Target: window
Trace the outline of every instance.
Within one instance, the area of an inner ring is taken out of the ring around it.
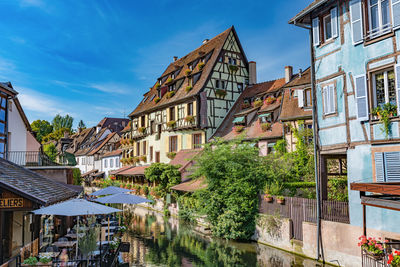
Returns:
[[[216,88],[219,89],[224,89],[225,87],[225,81],[221,80],[216,80]]]
[[[237,83],[237,87],[239,92],[243,92],[243,83]]]
[[[144,141],[142,143],[142,154],[145,155],[147,154],[147,143],[148,142]]]
[[[312,105],[312,100],[311,89],[305,89],[304,92],[304,107],[311,107]]]
[[[119,168],[120,164],[119,166],[119,158],[116,158],[115,161],[115,167],[118,168]]]
[[[193,148],[201,148],[202,142],[202,134],[193,134],[193,139],[192,144],[193,142]]]
[[[160,162],[160,152],[158,151],[156,152],[155,153],[155,162],[158,163]]]
[[[150,121],[150,134],[152,135],[154,132],[154,121],[152,121],[154,120]]]
[[[140,156],[140,142],[137,142],[136,145],[136,156]]]
[[[237,63],[236,59],[229,57],[228,60],[228,64],[232,65],[236,65]]]
[[[368,35],[373,37],[375,35],[387,32],[391,30],[390,13],[389,0],[367,0],[368,4],[369,31]]]
[[[388,70],[381,72],[373,74],[373,80],[374,102],[374,107],[381,106],[385,104],[386,103],[390,103],[396,105],[396,98],[395,79],[394,69],[390,69],[392,70]]]
[[[175,91],[176,87],[176,86],[175,82],[174,84],[168,86],[168,91],[170,92],[171,91]]]
[[[177,138],[178,140],[177,136],[170,136],[169,139],[169,152],[176,152],[178,149],[178,145]]]
[[[334,38],[338,37],[338,7],[333,7],[326,13],[312,19],[312,25],[313,43],[315,47],[321,44],[331,40]]]
[[[335,86],[334,84],[331,84],[324,86],[322,90],[323,104],[323,111],[324,115],[328,115],[333,114],[336,112],[336,99]]]
[[[331,15],[329,14],[323,17],[323,25],[324,39],[322,40],[326,41],[330,40],[332,37],[332,26]]]
[[[168,120],[172,121],[175,120],[175,107],[171,107],[169,110],[169,113],[170,117],[169,115],[170,119]]]
[[[153,159],[153,146],[150,146],[150,160],[152,163]]]
[[[112,158],[108,161],[110,161],[110,168],[111,168],[115,167],[113,166],[114,164],[114,160]]]
[[[187,106],[187,114],[188,116],[192,116],[193,114],[193,103],[188,103]]]
[[[400,152],[396,151],[392,152],[374,152],[375,170],[375,174],[376,182],[396,182],[400,181]]]
[[[107,168],[108,168],[108,161],[106,158],[104,161],[104,167]]]
[[[141,127],[145,127],[145,116],[142,116],[141,119]]]
[[[221,56],[218,58],[218,62],[221,62],[222,64],[223,60],[223,56]]]

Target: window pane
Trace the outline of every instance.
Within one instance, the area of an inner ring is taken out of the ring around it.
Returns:
[[[376,101],[377,106],[385,104],[385,99],[384,82],[384,74],[382,73],[380,73],[375,75],[376,93]]]
[[[371,31],[375,31],[378,30],[379,26],[379,20],[378,9],[378,5],[374,5],[373,7],[371,4],[371,10],[370,14],[371,18]],[[374,2],[376,1],[372,1],[370,2]]]
[[[394,105],[396,105],[396,98],[395,81],[395,77],[394,70],[390,70],[392,71],[388,71],[388,88],[389,102]]]
[[[331,19],[331,18],[332,17],[328,16],[324,18],[324,22],[325,26],[324,31],[325,29],[325,40],[327,40],[331,38],[332,36]]]
[[[389,23],[390,13],[389,6],[389,2],[388,0],[384,0],[381,2],[382,14],[382,21],[383,27],[388,25],[390,22]]]

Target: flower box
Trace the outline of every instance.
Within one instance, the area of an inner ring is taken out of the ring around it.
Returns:
[[[202,70],[204,68],[205,64],[206,63],[202,62],[198,64],[199,71],[200,70]]]
[[[166,94],[166,98],[168,99],[172,98],[175,94],[175,91],[171,91]]]
[[[268,105],[273,104],[276,100],[276,98],[272,96],[269,96],[271,97],[267,97],[264,102],[267,106]]]
[[[238,133],[242,132],[244,130],[245,126],[241,125],[237,125],[233,127],[234,131]]]
[[[160,102],[161,98],[159,97],[155,97],[153,101],[156,103]]]
[[[170,77],[170,78],[167,79],[166,83],[169,84],[173,82],[174,80],[174,79]]]
[[[267,132],[265,131],[271,130],[272,126],[271,123],[262,123],[261,126],[262,131]]]
[[[167,155],[168,158],[172,160],[173,159],[175,158],[176,154],[176,152],[168,152]]]
[[[229,65],[229,70],[234,73],[235,72],[237,72],[239,68],[237,65]]]
[[[256,99],[253,103],[253,107],[255,108],[260,107],[263,105],[263,101],[259,99],[257,101]]]
[[[185,121],[190,123],[194,123],[195,119],[194,116],[190,115],[189,115],[185,117]]]
[[[144,134],[146,130],[146,128],[145,127],[141,127],[138,129],[139,133]]]
[[[185,75],[188,76],[190,76],[192,72],[192,70],[188,69],[185,70]]]
[[[190,92],[193,88],[193,87],[189,85],[189,86],[186,87],[185,90],[186,93]]]
[[[157,89],[161,86],[160,83],[157,83],[155,86],[156,90]]]
[[[219,97],[224,98],[227,94],[226,90],[220,89],[216,89],[215,93],[217,97]]]
[[[146,162],[147,160],[147,156],[143,155],[145,156],[141,156],[140,159],[140,161]]]
[[[174,128],[176,125],[176,121],[174,120],[167,122],[167,126],[170,128]]]

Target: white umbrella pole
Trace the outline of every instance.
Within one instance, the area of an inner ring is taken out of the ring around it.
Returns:
[[[76,260],[78,257],[78,251],[79,237],[79,216],[77,216],[77,232],[76,230],[77,234],[77,238],[76,251]]]
[[[108,241],[110,241],[110,218],[108,214]]]

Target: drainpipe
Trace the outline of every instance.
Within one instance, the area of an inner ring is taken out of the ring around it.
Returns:
[[[322,258],[322,262],[325,263],[322,241],[321,232],[321,204],[319,182],[319,171],[318,164],[319,160],[318,137],[317,107],[316,102],[316,91],[315,78],[314,57],[313,38],[312,27],[305,24],[295,22],[294,20],[294,25],[307,29],[309,31],[310,41],[310,52],[311,66],[310,64],[311,72],[311,78],[312,100],[312,116],[313,124],[314,146],[314,163],[315,175],[316,187],[317,209],[317,252],[316,259],[319,260]],[[310,14],[310,20],[312,20],[312,14]]]

